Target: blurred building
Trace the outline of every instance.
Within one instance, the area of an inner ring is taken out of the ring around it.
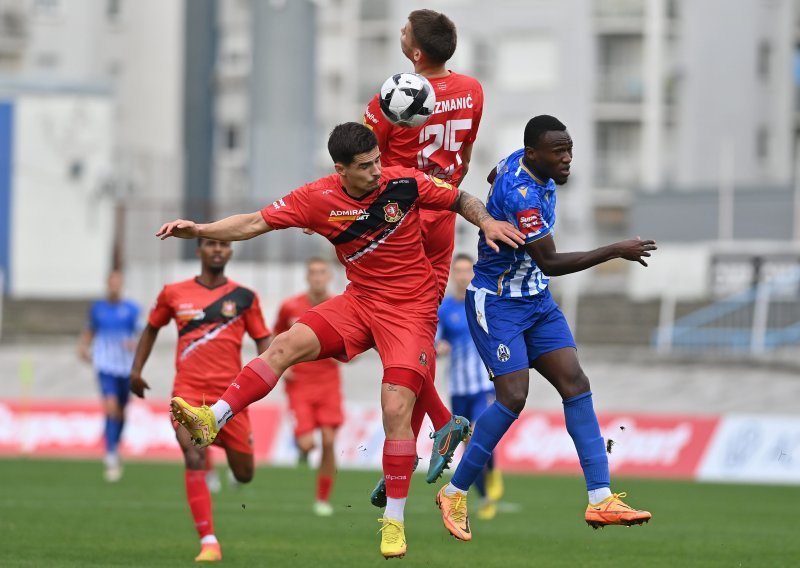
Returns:
[[[191,252],[177,243],[161,243],[149,237],[160,221],[181,215],[205,219],[259,207],[304,181],[330,171],[324,140],[333,124],[360,119],[365,104],[388,74],[411,67],[399,50],[399,30],[411,9],[428,7],[446,12],[458,25],[459,45],[451,68],[478,77],[486,90],[486,108],[465,190],[484,196],[484,176],[498,159],[520,145],[523,125],[533,114],[552,113],[566,122],[575,141],[574,175],[560,194],[558,242],[561,249],[589,247],[638,234],[655,237],[664,245],[651,271],[630,271],[626,263],[610,263],[587,277],[570,277],[560,281],[591,292],[628,291],[643,296],[660,293],[676,269],[686,274],[685,294],[707,295],[720,251],[779,249],[791,259],[800,245],[795,167],[800,125],[800,0],[532,0],[430,0],[424,3],[389,0],[0,0],[0,97],[6,101],[33,96],[102,98],[110,110],[108,165],[83,181],[88,188],[72,207],[104,202],[105,252],[94,236],[91,250],[105,258],[85,274],[86,292],[100,292],[104,267],[122,257],[145,291],[181,271],[173,267]],[[238,246],[239,260],[289,262],[323,250],[324,243],[288,232]],[[473,229],[459,224],[458,250],[474,251]],[[7,223],[0,258],[9,263]],[[63,180],[46,186],[58,193]],[[45,286],[57,295],[58,281]],[[35,293],[11,287],[14,295]]]

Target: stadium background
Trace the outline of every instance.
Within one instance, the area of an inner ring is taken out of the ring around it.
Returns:
[[[465,190],[485,195],[484,171],[520,143],[523,123],[534,114],[551,113],[565,121],[576,143],[572,178],[560,196],[558,246],[563,250],[590,247],[635,235],[658,240],[660,249],[646,271],[618,261],[581,274],[556,279],[553,287],[576,333],[607,437],[615,439],[611,466],[628,475],[780,484],[779,495],[796,500],[800,474],[800,1],[796,0],[497,0],[431,0],[425,3],[384,0],[0,0],[0,454],[10,457],[99,457],[102,426],[93,371],[76,360],[75,345],[90,300],[102,294],[106,272],[114,265],[125,269],[127,295],[149,307],[163,283],[191,276],[197,269],[192,243],[160,242],[152,236],[161,222],[180,216],[205,220],[257,208],[330,169],[324,143],[329,129],[339,121],[359,120],[365,104],[388,74],[409,68],[399,49],[399,29],[411,8],[428,7],[446,12],[458,25],[459,45],[450,67],[480,79],[486,92],[486,108]],[[303,286],[303,259],[332,251],[322,239],[288,231],[236,245],[229,275],[260,290],[267,322],[272,323],[279,301]],[[511,470],[550,473],[577,472],[577,464],[560,455],[569,442],[557,424],[560,402],[550,387],[534,382],[524,422],[530,444],[506,444],[502,459]],[[344,467],[375,468],[381,436],[376,414],[378,360],[370,353],[344,370],[350,420],[340,440]],[[137,406],[122,448],[129,458],[173,459],[177,454],[153,422],[160,419],[156,404]],[[261,462],[294,463],[281,391],[259,406],[264,414]],[[163,402],[169,394],[175,333],[164,331],[144,375],[153,384],[152,399]],[[474,253],[475,235],[470,226],[458,225],[457,251]],[[148,426],[162,445],[146,445]],[[339,271],[335,288],[346,284]]]

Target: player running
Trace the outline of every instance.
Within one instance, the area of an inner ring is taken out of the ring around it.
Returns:
[[[381,552],[385,558],[405,556],[406,548],[403,513],[416,455],[416,444],[411,427],[411,410],[426,378],[428,366],[434,355],[437,287],[429,261],[424,255],[419,224],[419,208],[451,209],[481,228],[490,248],[499,250],[497,240],[513,247],[523,242],[522,234],[506,222],[493,220],[479,200],[439,179],[408,168],[381,168],[380,152],[373,131],[358,123],[343,123],[334,128],[327,143],[336,173],[302,186],[257,212],[237,215],[206,225],[180,219],[163,225],[156,234],[163,239],[172,236],[184,238],[204,237],[231,240],[246,240],[273,230],[291,227],[307,228],[327,238],[334,246],[350,283],[345,292],[311,309],[286,332],[278,336],[263,355],[249,362],[213,407],[194,407],[178,397],[173,399],[172,412],[202,447],[212,442],[230,418],[269,393],[287,368],[301,362],[332,357],[346,360],[376,346],[384,367],[381,390],[384,432],[383,467],[387,490],[387,504],[381,523]]]
[[[573,142],[564,125],[553,116],[541,115],[531,119],[524,129],[524,147],[500,162],[488,178],[492,185],[486,206],[494,218],[508,220],[525,234],[526,245],[516,250],[501,245],[499,252],[479,244],[479,259],[474,269],[475,275],[467,291],[466,308],[470,331],[484,363],[493,377],[497,398],[478,419],[470,441],[450,483],[440,489],[436,498],[446,528],[459,540],[472,539],[467,510],[467,491],[483,470],[496,445],[523,409],[529,389],[529,368],[534,368],[557,389],[563,401],[566,427],[575,445],[587,485],[589,503],[585,513],[586,522],[595,528],[611,524],[631,525],[646,522],[652,517],[649,512],[632,509],[621,500],[625,493],[611,494],[608,461],[605,446],[593,406],[589,382],[578,361],[574,339],[563,315],[551,296],[548,287],[549,277],[577,272],[619,257],[647,266],[644,258],[657,248],[654,241],[635,239],[616,243],[587,252],[556,252],[553,236],[555,222],[556,186],[565,184],[570,174]]]
[[[455,257],[451,274],[452,294],[446,296],[439,309],[439,323],[437,335],[437,354],[450,356],[448,383],[453,412],[466,417],[473,423],[495,399],[495,389],[470,334],[465,309],[465,300],[467,288],[473,277],[473,260],[469,255],[460,254]],[[477,476],[474,484],[481,498],[481,505],[478,511],[478,518],[487,520],[496,517],[497,503],[502,497],[503,485],[501,472],[494,467],[494,459],[491,455],[484,470]]]
[[[94,302],[90,307],[87,326],[81,334],[79,342],[79,355],[84,361],[92,363],[97,373],[106,417],[104,433],[106,452],[104,459],[104,479],[109,482],[116,482],[121,479],[123,471],[117,449],[122,434],[129,392],[130,374],[140,309],[136,303],[121,296],[123,280],[121,272],[114,270],[107,276],[107,298]]]
[[[364,114],[364,123],[376,133],[383,166],[402,166],[414,168],[458,186],[467,173],[483,110],[483,90],[477,79],[448,70],[447,63],[455,52],[457,41],[456,27],[448,17],[434,10],[423,9],[411,11],[400,35],[401,50],[414,66],[414,71],[429,80],[435,92],[437,104],[433,114],[425,124],[416,128],[404,128],[392,124],[381,114],[378,94],[371,100]],[[456,448],[469,432],[469,421],[461,416],[453,416],[441,400],[434,386],[435,366],[432,361],[429,368],[430,381],[425,382],[412,416],[412,428],[416,439],[419,434],[425,414],[429,415],[435,431],[431,436],[434,440],[427,478],[428,483],[435,483],[449,463]],[[454,244],[456,215],[453,211],[422,210],[419,214],[425,254],[431,263],[438,280],[438,302],[443,299],[447,285]],[[386,506],[385,485],[381,479],[371,496],[371,502],[378,507]]]
[[[313,509],[317,516],[330,516],[334,512],[329,500],[336,471],[334,444],[337,429],[344,422],[339,366],[336,360],[329,358],[294,365],[284,372],[285,388],[290,411],[294,420],[294,433],[297,446],[301,454],[301,461],[307,460],[307,455],[315,446],[315,431],[320,430],[322,450],[317,480],[316,499]],[[276,335],[289,330],[308,310],[330,299],[328,288],[332,275],[328,262],[317,256],[306,261],[308,290],[286,300],[281,304],[273,330]]]
[[[173,394],[198,405],[218,398],[241,369],[241,352],[243,336],[246,331],[254,340],[259,354],[268,348],[270,333],[264,322],[258,294],[227,278],[223,272],[232,255],[230,242],[199,237],[197,251],[201,264],[201,274],[193,279],[165,285],[149,315],[148,322],[139,340],[131,374],[131,391],[142,399],[149,386],[142,376],[142,371],[161,328],[174,319],[178,329]],[[196,561],[220,561],[222,557],[220,545],[215,535],[212,513],[212,502],[206,478],[206,449],[194,446],[188,432],[173,421],[177,439],[184,455],[186,496],[200,541],[201,549]],[[254,473],[253,440],[249,417],[246,410],[232,420],[215,442],[224,449],[231,472],[238,482],[246,483],[252,480]]]

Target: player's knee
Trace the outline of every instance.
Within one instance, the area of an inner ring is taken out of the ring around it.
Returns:
[[[523,410],[526,403],[527,398],[526,394],[518,391],[515,391],[506,393],[502,401],[498,395],[497,400],[511,411],[518,414]]]
[[[389,400],[382,401],[382,408],[384,420],[395,420],[410,419],[413,406],[413,402],[399,397],[396,397]]]
[[[240,483],[248,483],[252,481],[254,477],[255,470],[254,465],[247,465],[245,466],[239,467],[233,470],[232,471],[234,478]]]
[[[578,369],[567,377],[562,383],[561,396],[565,399],[580,395],[590,390],[590,386],[589,379],[581,369]]]

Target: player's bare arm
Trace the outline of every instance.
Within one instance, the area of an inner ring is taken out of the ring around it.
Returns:
[[[81,360],[88,363],[92,362],[91,352],[90,348],[95,334],[90,329],[86,329],[82,331],[79,341],[78,350],[78,354]]]
[[[477,226],[483,231],[486,242],[495,252],[499,252],[498,241],[506,244],[516,249],[525,242],[524,235],[512,225],[507,222],[494,219],[489,213],[481,200],[464,191],[458,190],[458,194],[451,210],[456,212],[471,223]]]
[[[454,184],[458,187],[463,181],[467,174],[469,170],[473,147],[473,144],[464,144],[462,147],[462,151],[461,155],[462,161],[462,171],[460,179]]]
[[[648,266],[643,258],[651,256],[651,251],[658,250],[654,240],[633,239],[615,243],[589,251],[560,253],[556,251],[556,247],[552,235],[548,235],[525,245],[525,249],[535,261],[538,267],[548,276],[558,276],[582,271],[612,259],[621,258]]]
[[[155,235],[162,240],[172,236],[173,237],[186,239],[205,238],[223,241],[238,241],[247,240],[273,230],[263,218],[260,211],[246,214],[237,214],[212,223],[204,224],[199,224],[189,220],[180,219],[164,224]]]
[[[151,353],[159,331],[159,329],[153,326],[148,323],[143,330],[137,345],[132,366],[130,377],[130,391],[140,398],[144,398],[145,390],[151,389],[149,385],[142,377],[142,370]]]

